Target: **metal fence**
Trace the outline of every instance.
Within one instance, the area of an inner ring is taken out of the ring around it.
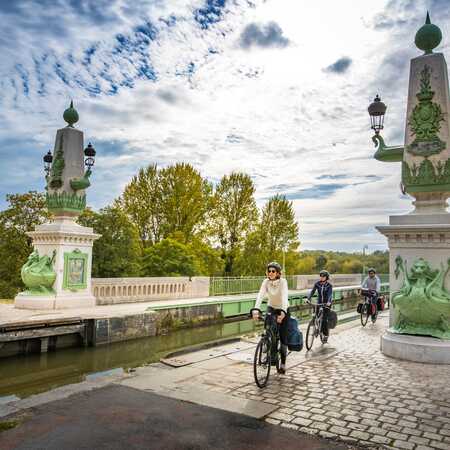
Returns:
[[[209,294],[210,296],[229,295],[240,294],[255,293],[259,291],[262,281],[266,278],[263,276],[248,276],[244,277],[210,277]],[[296,289],[296,275],[285,276],[287,280],[289,289]],[[389,282],[389,274],[379,274],[382,283]],[[366,275],[361,275],[361,283],[365,276]]]
[[[258,277],[253,277],[250,276],[246,277],[210,277],[210,296],[227,295],[254,293],[258,292],[263,281],[266,277],[262,276]],[[295,276],[287,276],[288,288],[291,289],[296,289],[295,280]]]

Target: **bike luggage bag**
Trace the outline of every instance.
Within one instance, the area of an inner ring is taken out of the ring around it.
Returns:
[[[360,314],[361,314],[363,305],[364,304],[360,303],[357,305],[357,313]]]
[[[330,329],[334,329],[336,327],[337,323],[337,315],[335,311],[331,310],[328,313],[328,318],[327,323],[328,321],[328,326]]]
[[[384,297],[379,297],[377,300],[377,307],[378,311],[383,311],[385,308],[385,302]]]
[[[287,327],[287,343],[289,351],[301,351],[303,347],[303,334],[299,329],[297,320],[293,317],[289,317]]]

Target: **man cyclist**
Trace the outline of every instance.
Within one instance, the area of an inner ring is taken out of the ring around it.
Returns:
[[[368,275],[363,282],[361,288],[368,291],[369,299],[372,306],[371,314],[371,318],[372,322],[375,322],[377,315],[377,302],[381,289],[381,282],[380,278],[376,274],[376,270],[373,268],[369,268]]]
[[[287,326],[288,322],[286,314],[282,311],[289,313],[288,290],[287,280],[281,277],[281,267],[279,263],[275,262],[270,262],[267,266],[266,276],[268,277],[262,282],[252,314],[254,320],[259,320],[259,312],[254,309],[260,309],[263,298],[268,297],[266,321],[266,326],[268,322],[272,326],[278,328],[281,342],[280,350],[281,356],[281,361],[279,373],[284,374],[286,370],[287,344],[287,337],[288,333]],[[275,361],[277,348],[276,347],[277,343],[275,341],[272,350],[272,360]]]
[[[317,292],[318,298],[317,302],[317,306],[315,310],[315,314],[318,313],[321,306],[327,306],[323,308],[322,333],[324,338],[323,343],[327,342],[329,336],[328,317],[331,306],[333,300],[332,291],[332,286],[329,280],[330,275],[328,271],[322,270],[319,274],[319,280],[315,284],[308,297],[308,302],[310,302],[313,295]]]

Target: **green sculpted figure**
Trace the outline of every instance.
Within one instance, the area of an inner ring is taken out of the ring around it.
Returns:
[[[23,281],[27,288],[26,293],[32,295],[53,294],[54,292],[52,287],[56,279],[56,274],[53,268],[53,264],[56,254],[56,249],[53,253],[52,258],[46,255],[43,256],[39,256],[38,251],[34,250],[29,256],[27,261],[23,266],[21,270],[21,276]]]
[[[399,256],[396,260],[397,269],[403,273],[404,277],[403,285],[399,291],[393,294],[392,299],[395,315],[393,331],[405,334],[423,335],[432,336],[444,339],[450,339],[450,293],[444,286],[445,278],[450,269],[450,259],[447,263],[447,268],[442,263],[440,270],[432,270],[428,262],[422,258],[416,259],[409,273],[406,266],[406,259],[404,263]]]
[[[89,167],[88,170],[87,170],[82,178],[74,178],[70,180],[70,185],[73,190],[76,191],[83,189],[87,189],[90,185],[90,179],[89,181],[90,176],[92,173]]]

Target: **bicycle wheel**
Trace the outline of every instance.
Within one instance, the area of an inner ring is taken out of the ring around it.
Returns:
[[[254,377],[256,385],[260,388],[264,388],[267,384],[268,379],[270,374],[271,362],[271,344],[270,339],[263,335],[257,346],[255,351],[253,369],[254,367]]]
[[[364,328],[366,325],[370,314],[369,313],[370,310],[369,310],[367,302],[362,305],[360,316],[361,322],[361,324]]]
[[[313,317],[309,323],[307,328],[306,339],[306,347],[308,351],[311,349],[313,344],[316,332],[315,327],[315,321]]]

